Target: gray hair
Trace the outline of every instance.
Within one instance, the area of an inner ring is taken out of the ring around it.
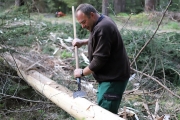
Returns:
[[[98,12],[92,5],[85,3],[84,4],[80,4],[76,9],[76,13],[80,10],[81,11],[86,15],[89,17],[90,17],[90,13],[93,12],[94,13],[98,13]]]

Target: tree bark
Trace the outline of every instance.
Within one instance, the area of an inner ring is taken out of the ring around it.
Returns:
[[[18,7],[24,5],[24,0],[15,0],[15,6]]]
[[[145,0],[145,11],[147,12],[154,11],[155,10],[156,0]]]
[[[126,4],[125,0],[114,0],[114,10],[116,14],[122,12],[126,11],[125,10],[125,2]]]
[[[108,0],[102,0],[102,14],[109,16],[108,15]]]

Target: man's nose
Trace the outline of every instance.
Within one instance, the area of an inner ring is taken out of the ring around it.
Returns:
[[[85,28],[86,25],[84,24],[80,25],[83,27],[81,28]]]

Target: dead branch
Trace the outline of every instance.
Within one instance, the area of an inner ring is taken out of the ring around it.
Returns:
[[[124,25],[121,29],[120,31],[124,28],[129,21],[133,14],[132,12],[131,14],[127,20]]]
[[[9,77],[16,79],[19,79],[21,77],[17,76],[10,75],[8,74],[0,73],[0,76],[4,76]]]
[[[145,109],[148,114],[148,117],[151,117],[152,120],[163,120],[165,116],[166,115],[162,115],[160,118],[157,113],[159,110],[159,105],[158,100],[156,100],[155,107],[155,112],[153,116],[150,112],[147,104],[143,103],[141,104],[143,105]]]
[[[0,93],[1,96],[2,94],[2,100],[4,98],[8,99],[7,98],[17,99],[22,100],[27,102],[40,103],[51,103],[51,102],[37,101],[27,99],[15,96],[11,95],[7,95],[7,94]]]
[[[124,113],[123,118],[126,120],[127,119],[126,112],[126,106],[124,106],[123,109],[124,109]]]
[[[27,68],[26,69],[25,71],[27,71],[31,70],[32,66],[33,67],[41,61],[42,60],[40,60],[36,62],[31,65]]]
[[[139,119],[134,111],[138,111],[134,109],[129,107],[123,106],[125,107],[121,108],[120,112],[118,114],[119,116],[124,118],[126,120],[139,120]]]
[[[153,118],[151,113],[147,104],[143,103],[143,105],[149,117],[150,116]]]
[[[160,88],[149,92],[145,91],[144,92],[140,90],[129,90],[124,92],[124,94],[130,94],[137,95],[144,94],[148,94],[156,92],[162,89],[163,87]]]
[[[141,53],[147,45],[148,45],[155,35],[161,24],[166,12],[168,9],[172,1],[173,0],[170,0],[164,12],[163,13],[163,14],[161,18],[155,31],[151,37],[144,45],[134,59],[130,65],[131,66],[132,66]]]
[[[156,116],[159,110],[159,100],[157,99],[156,101],[154,114]]]
[[[131,71],[132,70],[145,76],[151,79],[156,82],[165,89],[173,95],[180,99],[180,96],[176,94],[169,89],[156,79],[155,78],[144,73],[140,71],[136,70],[131,67]]]
[[[63,41],[64,40],[58,37],[57,39],[60,41],[62,47],[63,47],[69,51],[69,52],[73,52],[71,48],[66,45]]]
[[[171,69],[175,72],[180,76],[180,73],[174,69],[173,68],[169,68]]]
[[[176,112],[180,111],[180,108],[178,108],[174,111]]]
[[[89,64],[89,60],[88,59],[83,52],[82,54],[81,52],[81,55],[83,59],[86,64]]]
[[[14,110],[5,110],[7,111],[3,114],[14,113],[28,112],[36,111],[40,110],[52,107],[55,107],[55,105],[49,105],[43,108],[42,107],[38,108],[24,109],[16,110],[12,111]]]

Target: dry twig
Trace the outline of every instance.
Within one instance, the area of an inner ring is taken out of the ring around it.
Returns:
[[[137,89],[133,90],[129,90],[124,92],[124,94],[130,94],[137,95],[144,94],[148,94],[156,92],[162,89],[164,87],[160,87],[160,88],[152,91],[146,92],[148,91],[144,91],[144,92],[140,90],[135,90]]]

